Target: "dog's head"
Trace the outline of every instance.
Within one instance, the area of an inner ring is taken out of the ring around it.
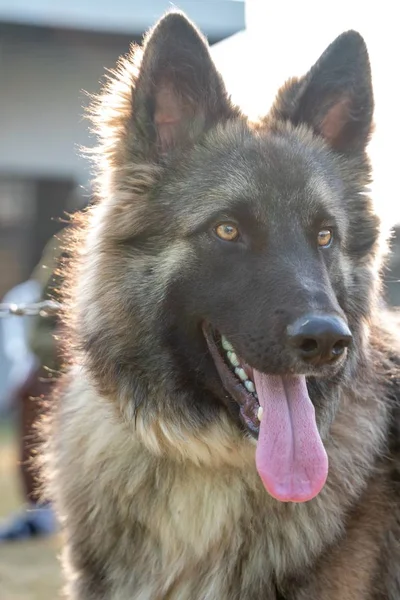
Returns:
[[[252,126],[231,103],[202,36],[184,16],[173,12],[162,19],[147,37],[142,50],[135,50],[123,61],[99,100],[94,116],[99,135],[99,201],[89,222],[85,255],[80,272],[77,299],[81,305],[78,330],[90,370],[103,393],[119,399],[150,448],[174,447],[191,457],[191,445],[221,448],[230,439],[258,438],[257,466],[268,491],[281,500],[305,500],[317,494],[326,479],[327,462],[321,439],[326,435],[339,400],[338,383],[352,376],[353,366],[363,360],[367,324],[376,294],[374,263],[379,224],[364,189],[369,180],[369,165],[364,151],[370,136],[373,107],[370,68],[364,40],[354,31],[339,36],[303,78],[289,81],[279,92],[274,106],[264,121]]]

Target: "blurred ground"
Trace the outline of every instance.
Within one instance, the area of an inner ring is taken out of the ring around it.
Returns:
[[[60,598],[61,580],[60,569],[57,558],[60,542],[58,537],[32,542],[18,542],[0,545],[0,600],[56,600]],[[17,457],[14,432],[11,427],[0,424],[0,520],[8,516],[20,507],[21,500],[16,463]]]

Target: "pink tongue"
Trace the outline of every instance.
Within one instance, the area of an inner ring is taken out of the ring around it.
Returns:
[[[275,498],[281,501],[303,502],[311,499],[319,493],[326,481],[328,470],[328,459],[316,425],[314,407],[309,397],[304,376],[269,376],[253,370],[253,376],[258,398],[263,411],[256,453],[256,467],[266,489]]]

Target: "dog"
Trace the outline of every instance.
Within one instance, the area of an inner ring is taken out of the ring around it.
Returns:
[[[399,348],[395,320],[384,307],[381,280],[384,251],[380,223],[368,191],[371,169],[366,150],[372,132],[373,100],[370,66],[365,41],[353,30],[337,37],[305,76],[285,82],[267,116],[252,124],[231,101],[210,56],[205,39],[183,13],[168,12],[118,66],[91,109],[99,143],[94,151],[97,200],[79,223],[65,297],[70,365],[61,382],[45,452],[48,485],[63,527],[66,597],[78,600],[396,600],[400,594],[399,430]]]

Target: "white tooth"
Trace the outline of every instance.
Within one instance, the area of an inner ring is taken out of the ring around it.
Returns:
[[[237,367],[241,364],[240,363],[238,359],[237,356],[234,352],[228,351],[227,355],[229,360],[233,366]]]
[[[263,414],[263,408],[261,405],[258,409],[257,416],[258,420],[261,422]]]
[[[252,381],[248,380],[246,381],[245,382],[245,386],[248,391],[252,393],[256,392],[255,391],[255,387]]]
[[[237,368],[235,369],[235,373],[242,381],[246,381],[248,378],[246,373],[243,368]]]
[[[225,351],[232,351],[234,350],[232,345],[230,343],[225,337],[226,336],[222,336],[221,338],[222,346],[223,347]]]

